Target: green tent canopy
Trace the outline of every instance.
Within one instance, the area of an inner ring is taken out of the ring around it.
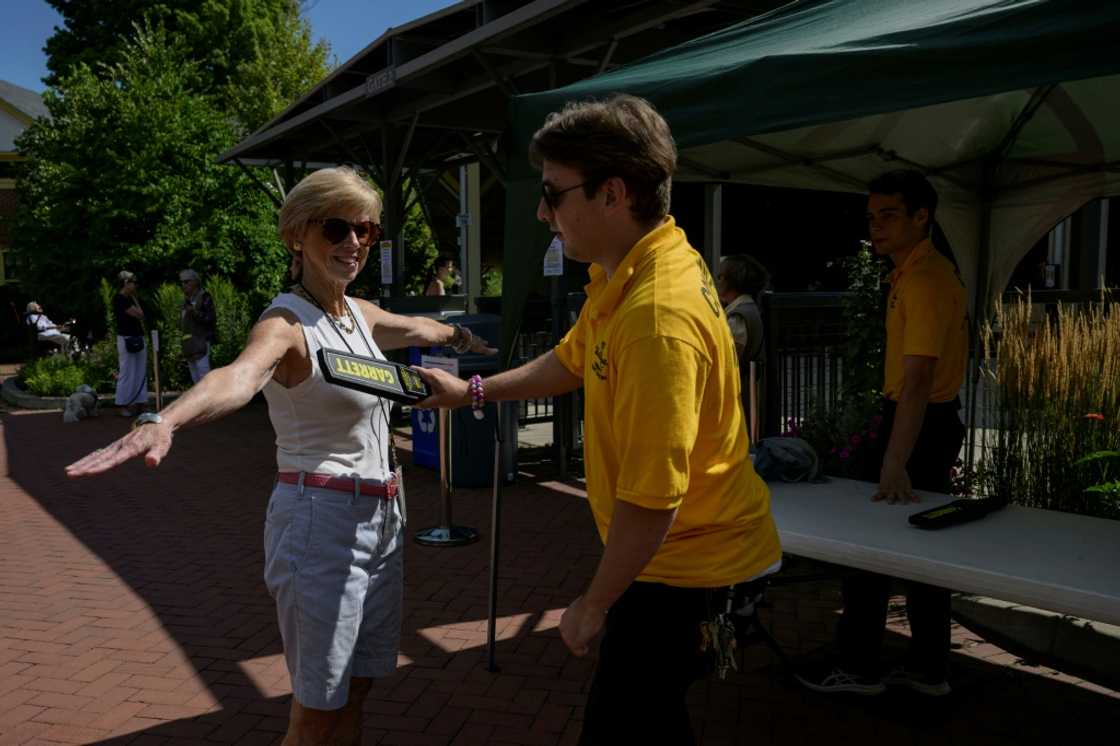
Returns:
[[[649,99],[669,121],[681,152],[677,180],[742,183],[859,192],[874,175],[908,165],[928,174],[942,197],[938,215],[982,314],[1026,252],[1060,220],[1094,198],[1120,194],[1120,4],[1114,0],[819,0],[791,3],[775,11],[659,53],[623,68],[555,90],[513,98],[511,106],[505,245],[503,350],[510,350],[530,287],[538,276],[549,235],[535,217],[539,179],[526,162],[527,143],[546,115],[571,101],[627,92]]]

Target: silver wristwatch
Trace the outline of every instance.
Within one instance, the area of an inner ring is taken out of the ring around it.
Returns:
[[[141,426],[148,424],[159,424],[164,420],[160,414],[153,412],[144,412],[137,417],[132,426],[132,429],[136,429]]]

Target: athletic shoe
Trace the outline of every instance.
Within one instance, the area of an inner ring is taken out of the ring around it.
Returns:
[[[935,697],[949,695],[952,690],[948,682],[942,677],[928,677],[900,666],[892,670],[883,680],[884,686],[891,687],[908,688],[924,695]]]
[[[880,679],[861,675],[853,673],[833,664],[825,664],[806,668],[795,673],[795,678],[804,686],[814,691],[825,693],[848,693],[869,696],[882,694],[886,689],[885,685]]]

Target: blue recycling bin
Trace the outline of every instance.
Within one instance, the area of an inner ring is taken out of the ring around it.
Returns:
[[[451,412],[452,430],[451,446],[452,466],[452,485],[456,487],[491,487],[493,479],[494,430],[500,409],[493,403],[487,402],[484,420],[477,420],[468,406]],[[439,445],[438,416],[435,411],[413,408],[411,413],[413,441],[413,464],[439,470]],[[516,472],[517,403],[503,403],[501,410],[505,481],[509,481]],[[493,314],[461,315],[452,319],[488,341],[492,347],[497,345],[501,327],[501,317]],[[461,377],[465,379],[477,373],[485,377],[498,372],[500,365],[498,355],[463,354],[458,356]],[[457,355],[448,348],[409,348],[409,364],[419,365],[423,354],[451,357]]]
[[[435,470],[439,470],[439,448],[438,411],[411,407],[412,452],[414,465]],[[409,349],[409,363],[413,365],[419,365],[421,361],[421,356],[427,352],[422,348],[413,347]],[[443,348],[435,348],[430,354],[443,354]]]

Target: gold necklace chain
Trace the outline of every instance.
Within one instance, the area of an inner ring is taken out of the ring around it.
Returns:
[[[357,323],[348,304],[343,299],[344,314],[340,316],[331,313],[320,306],[316,300],[302,286],[298,284],[292,287],[293,292],[321,309],[345,334],[349,335],[353,333]]]

